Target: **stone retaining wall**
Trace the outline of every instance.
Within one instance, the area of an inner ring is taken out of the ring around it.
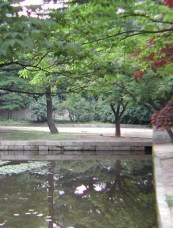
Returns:
[[[152,146],[152,143],[148,142],[96,142],[81,142],[75,141],[71,142],[67,141],[58,141],[60,142],[54,141],[1,141],[0,144],[0,151],[16,151],[14,150],[21,151],[61,151],[59,152],[68,151],[145,151],[146,146],[147,147]]]
[[[121,155],[131,154],[132,155],[142,155],[146,153],[148,148],[151,148],[152,144],[151,142],[83,142],[75,141],[71,142],[67,141],[37,141],[0,141],[0,160],[10,159],[14,159],[14,156],[17,160],[20,159],[30,159],[30,156],[35,156],[35,160],[39,160],[44,158],[45,159],[49,159],[53,156],[55,160],[59,155],[59,159],[65,157],[68,159],[69,156],[70,160],[73,156],[78,157],[78,156],[83,157],[90,155],[105,155],[106,153],[111,156],[120,154]]]

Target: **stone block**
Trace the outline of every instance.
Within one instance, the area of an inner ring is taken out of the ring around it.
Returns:
[[[9,153],[9,151],[0,151],[0,156],[3,155],[8,155]]]
[[[64,146],[64,151],[79,151],[83,150],[81,146]]]
[[[9,145],[8,150],[10,150],[14,151],[12,150],[17,151],[23,151],[24,147],[25,146],[21,146],[15,145],[13,146]]]
[[[48,151],[49,149],[49,147],[47,146],[39,146],[39,151]]]
[[[24,148],[25,151],[38,151],[39,150],[39,146],[37,145],[25,145]]]
[[[7,150],[8,152],[8,147],[10,146],[6,145],[0,145],[0,151],[1,151]]]
[[[13,150],[9,151],[8,149],[8,155],[15,155],[15,151]]]
[[[15,152],[15,155],[23,155],[24,153],[25,152],[20,150],[18,151],[15,150],[14,154]]]
[[[96,151],[97,146],[95,145],[84,145],[81,147],[81,151]]]
[[[63,151],[64,150],[64,146],[54,146],[50,145],[48,149],[50,150],[48,151]]]

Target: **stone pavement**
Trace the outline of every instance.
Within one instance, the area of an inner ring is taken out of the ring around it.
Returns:
[[[155,144],[154,147],[154,165],[155,171],[154,169],[155,177],[156,196],[158,209],[160,227],[163,228],[172,228],[173,226],[173,144]],[[172,201],[172,205],[169,205],[168,201]]]

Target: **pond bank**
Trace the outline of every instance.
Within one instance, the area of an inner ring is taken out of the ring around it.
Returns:
[[[76,156],[77,157],[85,154],[85,156],[92,155],[104,155],[106,152],[110,155],[117,155],[130,154],[135,155],[149,154],[151,151],[152,144],[151,140],[147,139],[142,140],[134,138],[133,139],[125,138],[115,139],[111,137],[95,137],[97,136],[89,137],[86,136],[85,140],[80,140],[72,141],[74,140],[58,141],[0,141],[0,160],[8,160],[9,158],[16,157],[17,154],[22,159],[29,159],[28,155],[29,156],[34,155],[41,156],[43,160],[48,158],[48,156],[50,160],[53,155],[53,159],[60,157],[65,157],[67,154],[67,157],[72,156]]]

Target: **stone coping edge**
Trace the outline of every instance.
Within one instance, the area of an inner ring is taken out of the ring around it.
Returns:
[[[160,159],[159,157],[155,157],[153,158],[154,166],[154,171],[155,183],[156,199],[158,215],[158,222],[159,228],[172,228],[173,226],[172,221],[171,214],[166,198],[165,190],[163,184],[161,173],[161,164]]]

